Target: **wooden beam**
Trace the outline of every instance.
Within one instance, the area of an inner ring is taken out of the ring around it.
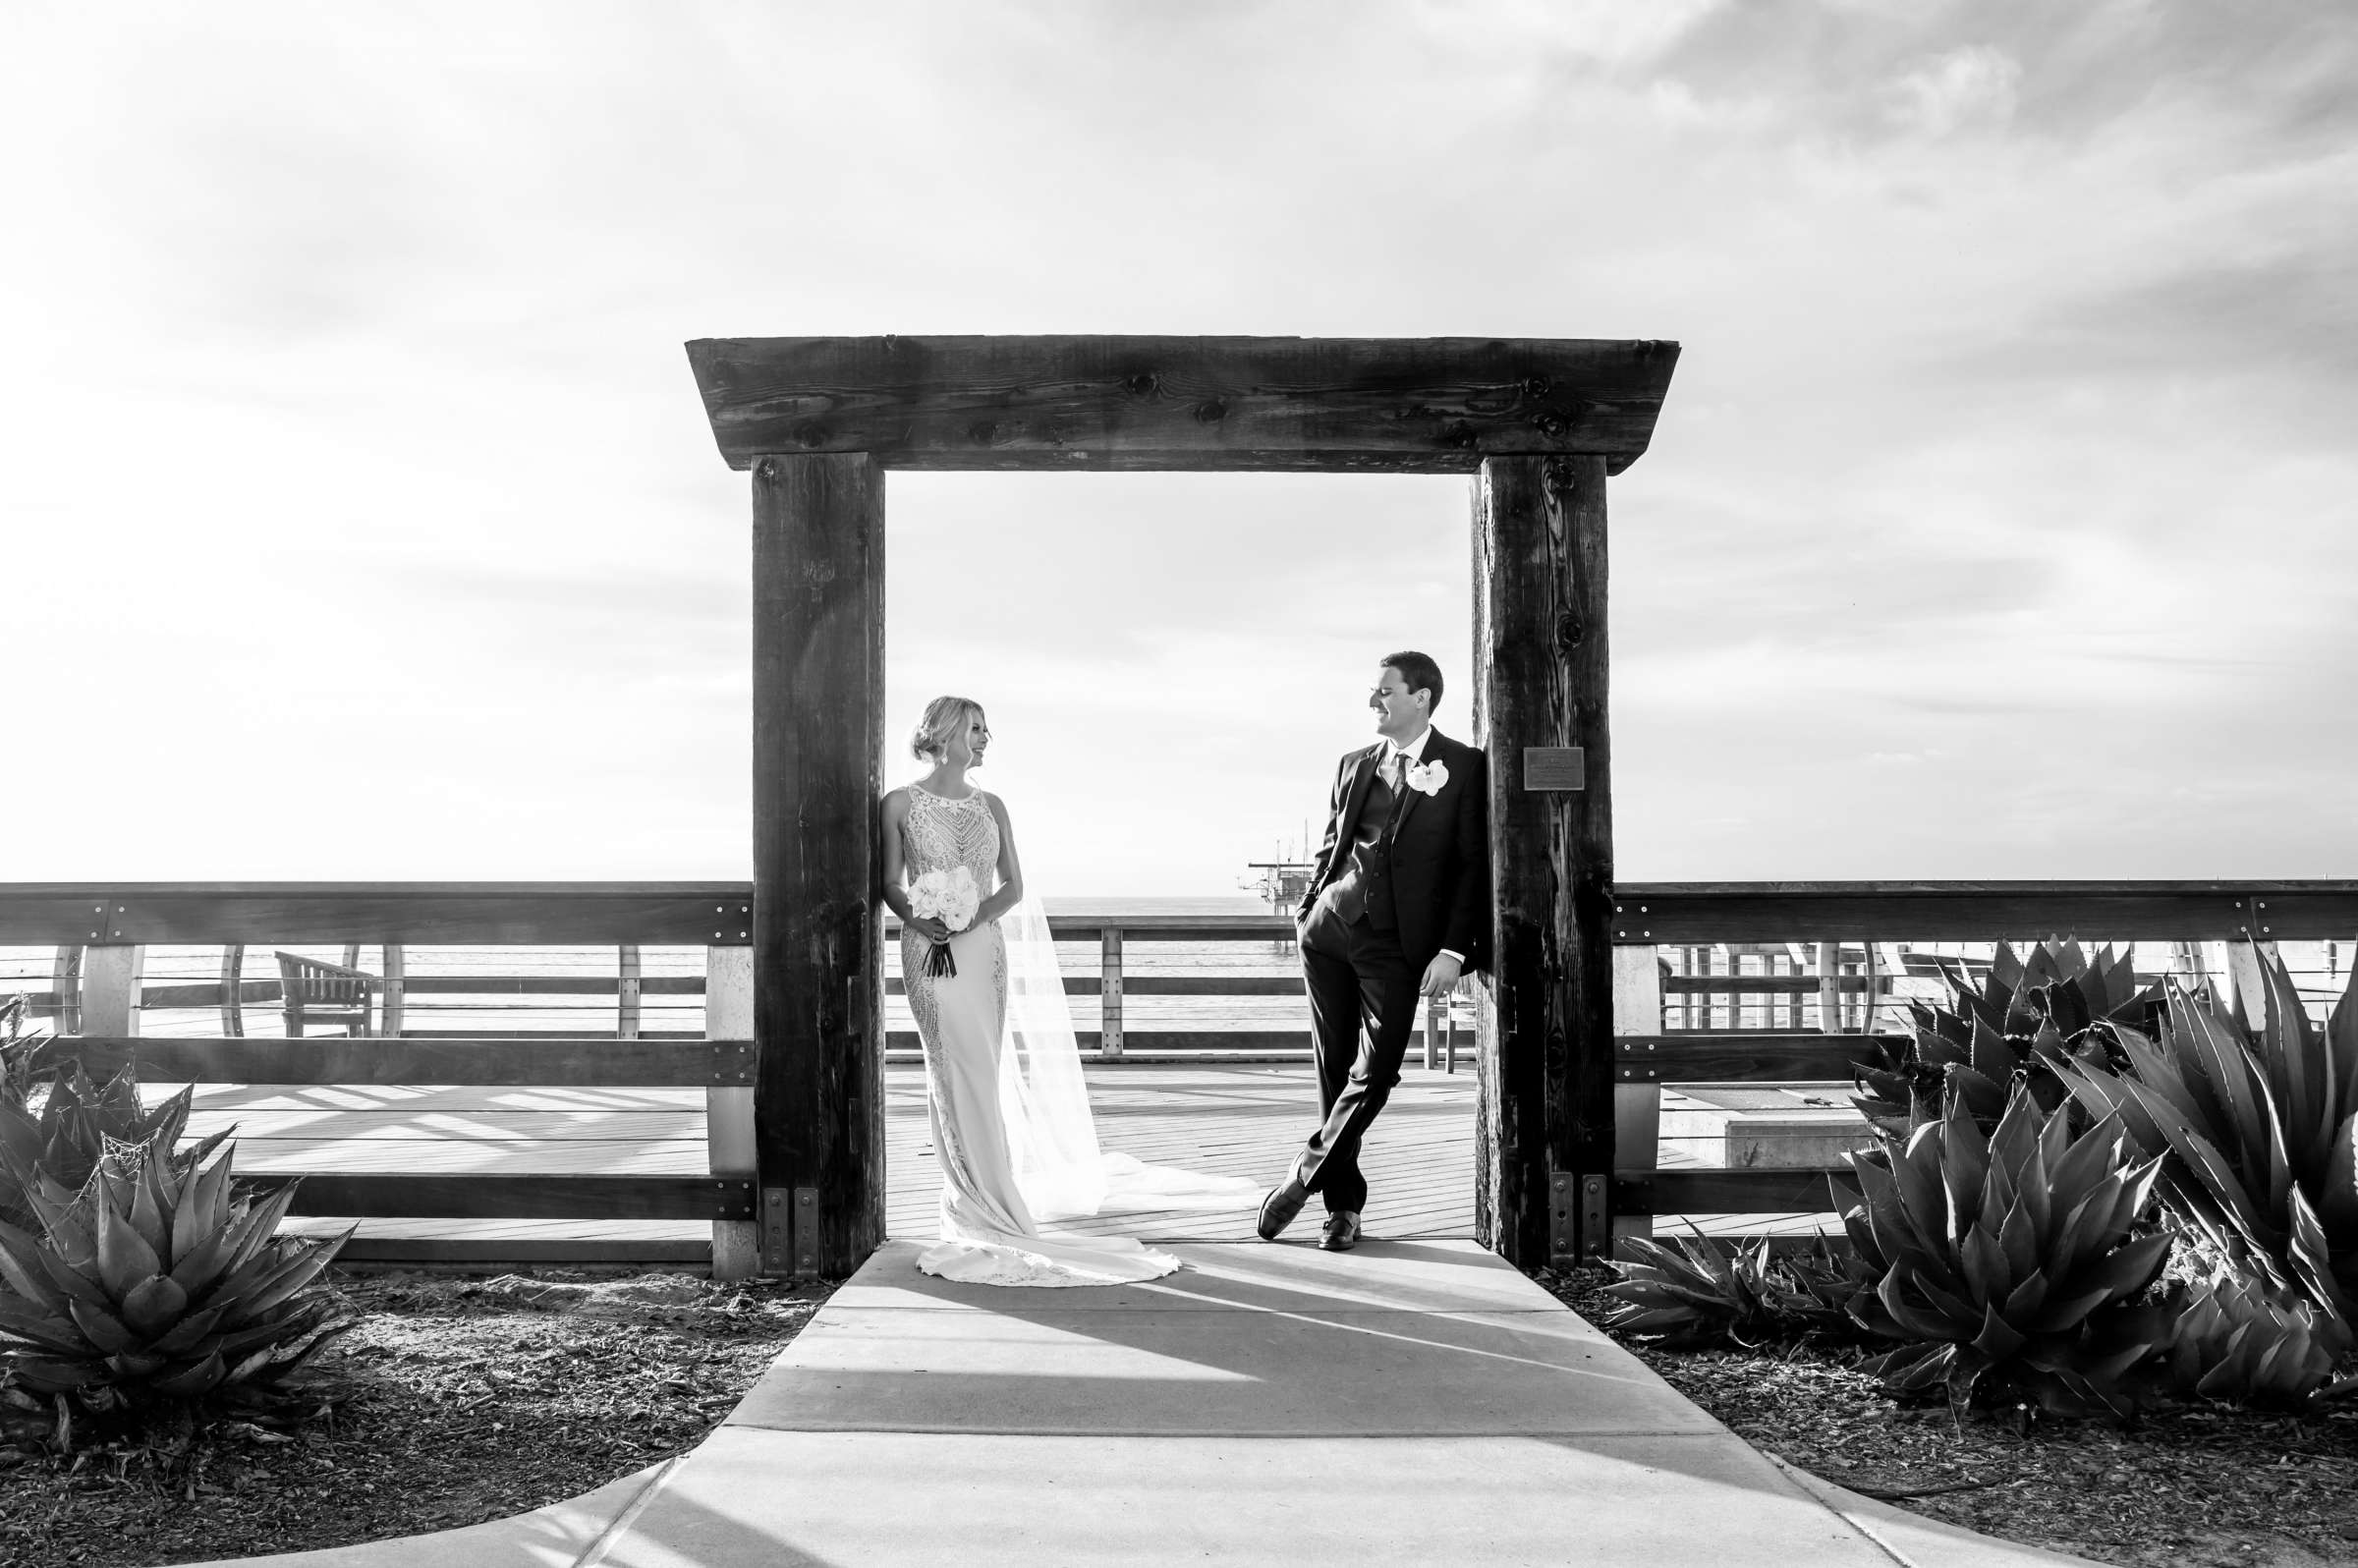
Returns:
[[[629,1087],[687,1087],[751,1083],[754,1054],[743,1042],[552,1037],[440,1041],[412,1035],[404,1037],[129,1036],[62,1036],[45,1041],[34,1055],[36,1069],[67,1058],[80,1059],[92,1077],[103,1077],[132,1062],[141,1080],[161,1083],[367,1085],[466,1085]]]
[[[1544,1262],[1553,1253],[1606,1248],[1606,1184],[1613,1151],[1610,926],[1612,882],[1605,567],[1605,461],[1595,457],[1486,460],[1475,490],[1477,734],[1488,756],[1490,856],[1495,899],[1495,967],[1481,1034],[1477,1135],[1477,1234],[1513,1262]],[[1520,767],[1525,748],[1572,746],[1585,750],[1585,787],[1579,792],[1527,791]]]
[[[2358,929],[2358,880],[2263,881],[2081,880],[2077,881],[1927,881],[1625,884],[1617,889],[1612,929],[1615,941],[1652,942],[1929,940],[2034,940],[2069,933],[2091,940],[2167,939],[2310,939],[2347,936]]]
[[[251,1173],[241,1170],[238,1179],[264,1191],[301,1182],[289,1212],[309,1216],[445,1218],[701,1219],[718,1222],[744,1222],[754,1213],[752,1181],[690,1175],[561,1173],[520,1174],[478,1172],[440,1174]]]
[[[1130,1030],[1123,1032],[1123,1057],[1096,1055],[1095,1061],[1118,1061],[1137,1051],[1263,1051],[1307,1052],[1314,1040],[1308,1030]],[[894,1030],[886,1036],[889,1049],[917,1050],[922,1042],[915,1030]],[[1086,1050],[1102,1053],[1103,1037],[1100,1030],[1075,1030],[1076,1045]]]
[[[1766,1168],[1744,1169],[1687,1169],[1616,1173],[1613,1183],[1615,1211],[1631,1214],[1815,1213],[1836,1211],[1829,1179],[1848,1183],[1852,1174],[1846,1165],[1835,1172]]]
[[[611,945],[626,941],[699,946],[750,941],[751,885],[741,882],[288,883],[0,883],[0,944],[97,943],[187,944],[244,942],[280,944],[370,943]]]
[[[1234,470],[1470,472],[1490,454],[1598,454],[1617,473],[1646,451],[1679,353],[1674,342],[1490,338],[1343,339],[1119,336],[884,337],[698,339],[685,346],[723,459],[742,471],[766,454],[866,453],[888,468],[946,470]]]
[[[760,1064],[756,1095],[756,1145],[761,1194],[764,1272],[848,1275],[883,1241],[885,1212],[882,991],[875,812],[882,786],[884,474],[870,457],[851,455],[764,457],[753,465],[754,1033]],[[779,1212],[790,1213],[791,1257],[768,1246]]]
[[[1900,1046],[1905,1040],[1899,1036],[1825,1035],[1809,1030],[1784,1033],[1676,1033],[1622,1036],[1615,1040],[1615,1083],[1848,1082],[1854,1077],[1854,1064],[1880,1065],[1879,1045]]]

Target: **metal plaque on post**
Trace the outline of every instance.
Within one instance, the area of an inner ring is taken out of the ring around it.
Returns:
[[[1523,789],[1527,791],[1552,791],[1571,792],[1585,790],[1585,754],[1581,747],[1528,747],[1523,750]]]

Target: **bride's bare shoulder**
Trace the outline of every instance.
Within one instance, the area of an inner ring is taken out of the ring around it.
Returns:
[[[880,800],[880,810],[888,820],[905,813],[909,806],[910,792],[906,785],[887,791]]]

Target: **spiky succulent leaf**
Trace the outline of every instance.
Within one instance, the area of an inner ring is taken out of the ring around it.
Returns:
[[[88,1342],[69,1317],[26,1311],[16,1304],[0,1304],[0,1334],[60,1355],[82,1355],[90,1349]]]
[[[118,1211],[115,1202],[102,1198],[96,1205],[96,1248],[101,1281],[112,1299],[119,1302],[141,1280],[162,1270],[162,1259],[127,1216]]]
[[[26,1316],[29,1331],[0,1349],[28,1388],[76,1394],[92,1408],[148,1397],[196,1397],[233,1389],[239,1398],[266,1401],[346,1323],[330,1323],[333,1301],[311,1289],[350,1232],[323,1243],[275,1242],[274,1231],[295,1196],[290,1186],[258,1200],[232,1195],[230,1150],[209,1166],[174,1161],[159,1140],[178,1132],[183,1117],[169,1103],[156,1119],[152,1145],[109,1148],[79,1194],[35,1183],[44,1236],[0,1230],[0,1325]]]
[[[1853,1318],[1872,1332],[1946,1351],[1881,1358],[1874,1367],[1896,1393],[1924,1393],[1939,1387],[1955,1405],[2001,1387],[2060,1409],[2128,1410],[2139,1397],[2130,1374],[2160,1357],[2169,1341],[2167,1327],[2132,1305],[2163,1268],[2174,1238],[2167,1233],[2133,1234],[2160,1165],[2130,1166],[2131,1147],[2115,1118],[2075,1133],[2068,1103],[2045,1110],[2020,1081],[1990,1134],[1953,1099],[1937,1120],[1850,1160],[1859,1178],[1859,1210],[1845,1215],[1846,1228],[1869,1239],[1861,1259],[1881,1271],[1873,1291],[1853,1301]],[[1944,1199],[1937,1207],[1924,1201],[1928,1183]]]

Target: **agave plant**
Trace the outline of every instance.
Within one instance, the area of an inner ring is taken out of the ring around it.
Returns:
[[[2123,1034],[2118,1063],[2088,1056],[2054,1058],[2068,1092],[2093,1114],[2116,1117],[2146,1154],[2166,1157],[2162,1196],[2213,1255],[2228,1265],[2256,1270],[2274,1287],[2294,1287],[2317,1309],[2323,1329],[2337,1353],[2358,1346],[2358,971],[2323,1028],[2311,1020],[2279,956],[2264,948],[2259,954],[2266,1020],[2255,1029],[2237,1009],[2224,1009],[2172,980],[2158,1039]]]
[[[2173,1236],[2135,1233],[2160,1169],[2158,1160],[2131,1163],[2132,1146],[2116,1118],[2073,1135],[2068,1109],[2043,1111],[2026,1087],[2016,1086],[1993,1133],[1986,1138],[1964,1094],[1948,1094],[1940,1117],[1849,1159],[1859,1178],[1861,1201],[1843,1215],[1854,1248],[1877,1283],[1853,1302],[1853,1315],[1868,1330],[1905,1343],[1864,1367],[1897,1393],[1920,1394],[1942,1388],[1959,1413],[1976,1398],[2012,1389],[2050,1412],[2074,1414],[2103,1409],[2123,1416],[2136,1403],[2133,1376],[2169,1347],[2171,1320],[2161,1307],[2133,1305],[2161,1275]]]
[[[134,1071],[127,1064],[100,1086],[93,1087],[77,1059],[56,1067],[37,1113],[31,1107],[34,1051],[43,1040],[15,1041],[6,1051],[6,1070],[0,1072],[0,1222],[29,1230],[39,1222],[27,1194],[36,1185],[36,1171],[70,1192],[84,1187],[110,1148],[151,1146],[162,1150],[183,1175],[205,1157],[229,1135],[217,1132],[186,1150],[177,1148],[193,1104],[193,1088],[186,1088],[150,1112],[143,1105]]]
[[[1912,1035],[1899,1046],[1880,1045],[1881,1066],[1858,1065],[1854,1102],[1878,1129],[1896,1137],[1939,1116],[1947,1097],[1959,1094],[1987,1132],[2006,1108],[2013,1077],[2026,1073],[2041,1106],[2051,1110],[2064,1097],[2045,1060],[2052,1054],[2105,1056],[2118,1030],[2146,1031],[2161,999],[2158,986],[2138,987],[2129,953],[2105,946],[2091,956],[2067,937],[2032,946],[2025,960],[2006,942],[1997,943],[1991,969],[1978,987],[1959,961],[1939,960],[1951,1006],[1911,1001]]]
[[[38,1395],[74,1394],[87,1407],[101,1410],[153,1398],[194,1399],[223,1391],[263,1403],[351,1320],[329,1322],[334,1298],[308,1288],[342,1247],[345,1237],[317,1243],[278,1242],[273,1235],[293,1197],[292,1186],[260,1199],[232,1192],[233,1145],[200,1171],[164,1157],[170,1145],[153,1141],[108,1151],[80,1193],[39,1178],[28,1194],[43,1227],[41,1237],[0,1223],[0,1348],[16,1385]]]
[[[1602,1289],[1619,1303],[1606,1318],[1607,1326],[1650,1337],[1684,1340],[1848,1327],[1844,1305],[1856,1287],[1845,1280],[1843,1264],[1822,1246],[1817,1255],[1790,1259],[1771,1258],[1766,1236],[1744,1246],[1709,1238],[1690,1223],[1691,1236],[1678,1238],[1675,1249],[1644,1238],[1627,1241],[1635,1260],[1611,1263],[1621,1277]]]
[[[2358,1388],[2358,1377],[2331,1381],[2337,1358],[2331,1333],[2309,1302],[2258,1278],[2223,1270],[2217,1278],[2176,1303],[2173,1342],[2167,1365],[2168,1381],[2180,1392],[2249,1406],[2302,1412],[2323,1400],[2338,1398]]]

